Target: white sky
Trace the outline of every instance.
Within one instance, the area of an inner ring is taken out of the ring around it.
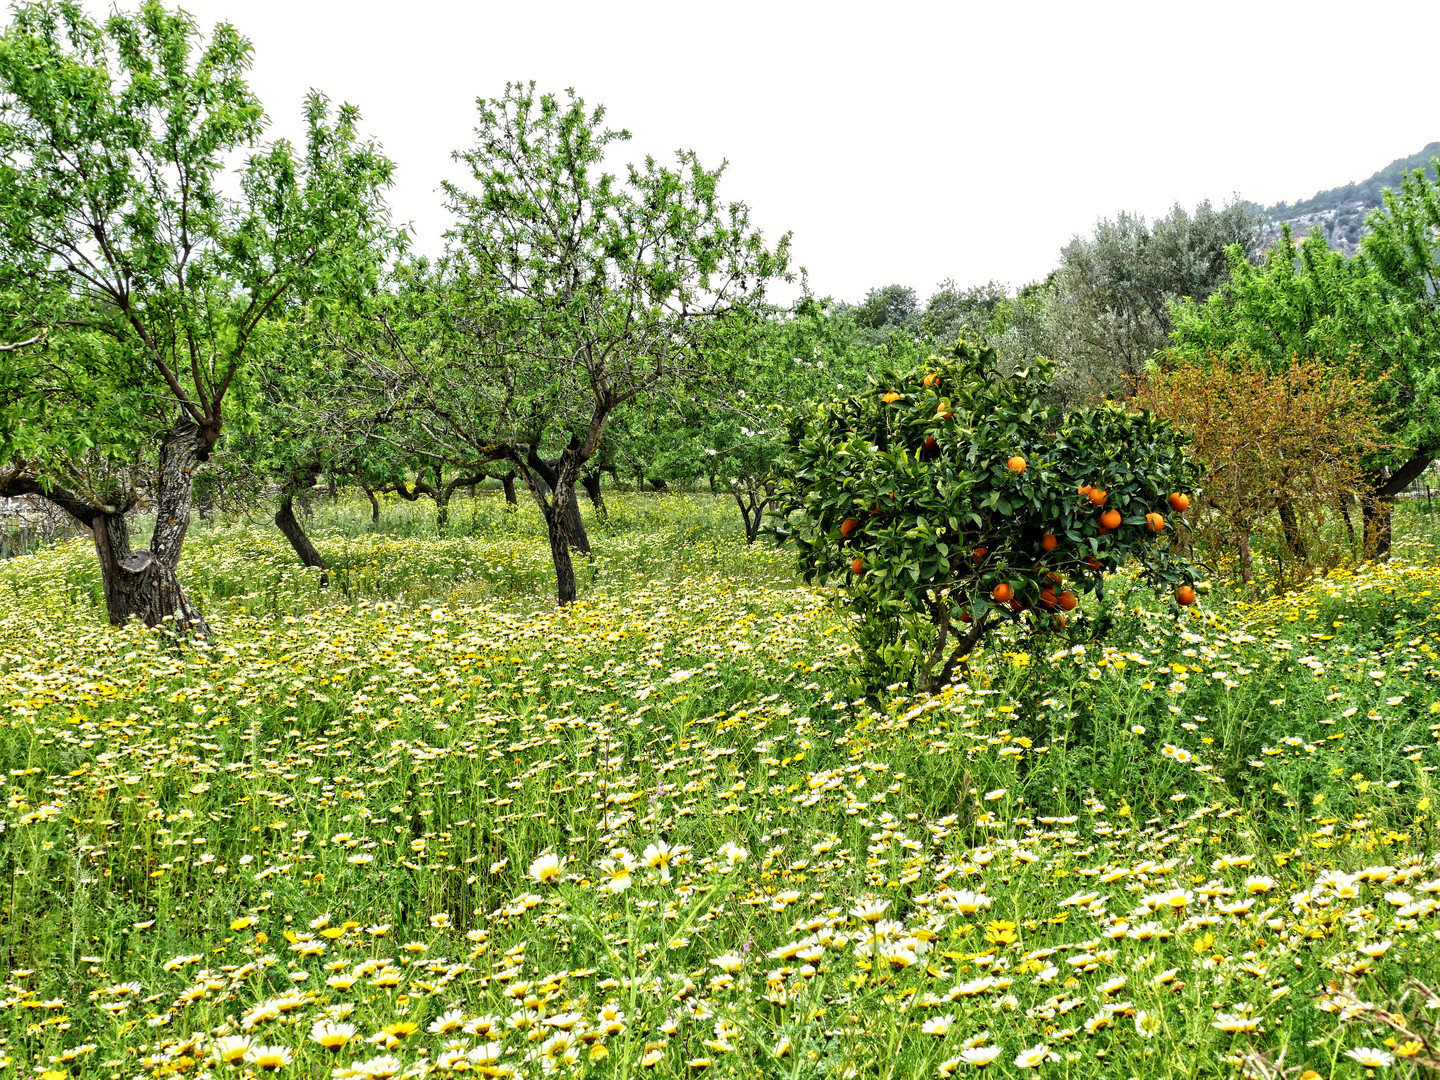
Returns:
[[[634,135],[626,158],[693,147],[706,163],[730,161],[721,194],[747,202],[769,234],[793,230],[796,254],[817,292],[855,301],[870,287],[900,281],[926,295],[947,275],[968,286],[994,278],[1014,286],[1046,275],[1066,240],[1122,208],[1154,216],[1173,204],[1240,195],[1264,203],[1308,197],[1319,189],[1358,179],[1440,137],[1432,74],[1440,3],[1196,2],[941,3],[635,2],[631,0],[443,3],[436,0],[181,0],[206,31],[216,20],[229,20],[256,45],[252,82],[281,134],[298,135],[301,96],[312,86],[361,108],[365,127],[400,166],[391,199],[399,220],[413,222],[420,250],[437,251],[448,222],[437,186],[443,177],[459,177],[449,153],[471,142],[477,96],[497,96],[507,80],[536,80],[542,90],[572,87]]]

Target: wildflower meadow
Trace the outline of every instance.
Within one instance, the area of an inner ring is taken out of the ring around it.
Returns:
[[[544,523],[484,495],[460,508],[461,534],[438,540],[396,506],[376,530],[349,504],[319,506],[312,531],[332,566],[330,587],[297,568],[277,532],[240,520],[196,526],[185,558],[192,591],[216,631],[210,643],[106,622],[92,553],[75,540],[0,564],[0,741],[4,762],[0,888],[7,889],[0,1055],[11,1074],[57,1077],[742,1076],[1408,1076],[1427,1061],[1440,1012],[1433,772],[1440,755],[1435,560],[1421,514],[1407,518],[1398,556],[1248,607],[1212,595],[1182,615],[1116,578],[1104,639],[1052,636],[992,641],[962,682],[936,695],[866,702],[849,690],[850,628],[823,591],[798,584],[788,551],[745,543],[732,508],[704,496],[613,497],[575,606],[553,605]]]

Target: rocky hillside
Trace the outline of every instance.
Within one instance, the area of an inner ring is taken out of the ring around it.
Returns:
[[[1362,182],[1354,182],[1318,192],[1310,198],[1293,203],[1281,202],[1269,207],[1253,206],[1264,222],[1264,236],[1267,243],[1279,235],[1282,224],[1289,223],[1297,237],[1307,234],[1317,226],[1323,230],[1332,247],[1353,252],[1364,232],[1364,218],[1370,210],[1382,204],[1382,191],[1386,188],[1398,187],[1402,176],[1410,170],[1431,166],[1432,160],[1440,156],[1440,142],[1432,142],[1416,153],[1394,161]]]

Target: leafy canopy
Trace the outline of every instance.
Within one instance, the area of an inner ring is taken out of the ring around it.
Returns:
[[[248,360],[270,349],[280,321],[295,302],[361,290],[374,275],[380,243],[390,236],[380,192],[390,183],[392,164],[357,134],[358,113],[313,94],[305,101],[306,143],[298,148],[282,140],[256,147],[264,132],[264,112],[245,81],[252,46],[224,23],[204,41],[191,17],[153,2],[95,23],[73,2],[20,5],[0,44],[0,325],[16,334],[44,331],[44,344],[13,355],[0,373],[0,456],[49,478],[92,488],[135,462],[180,413],[212,446],[224,423],[223,402],[244,386]],[[252,149],[237,177],[231,171],[233,156]]]

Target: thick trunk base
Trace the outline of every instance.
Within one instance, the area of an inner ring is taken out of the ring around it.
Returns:
[[[180,585],[174,569],[158,561],[150,551],[142,549],[131,553],[118,562],[120,573],[118,587],[126,602],[130,615],[140,619],[148,626],[154,627],[169,623],[181,634],[211,637],[211,631],[204,617],[189,601]]]

